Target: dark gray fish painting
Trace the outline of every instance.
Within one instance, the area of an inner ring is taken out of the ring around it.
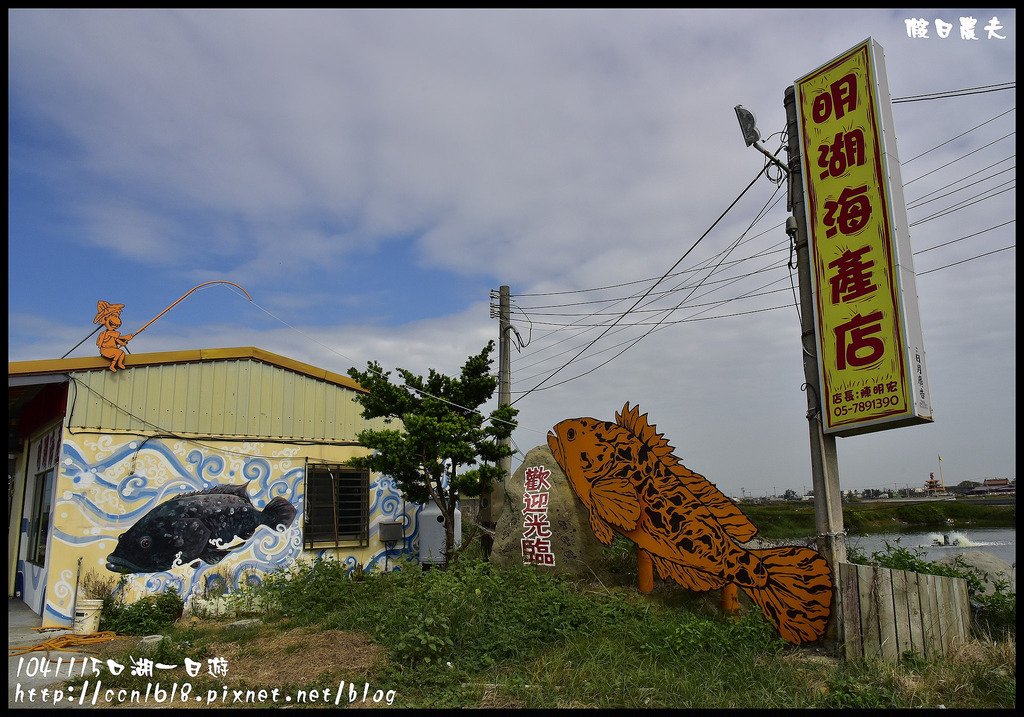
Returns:
[[[120,535],[117,546],[107,558],[106,569],[119,573],[143,573],[158,572],[185,565],[198,568],[201,561],[211,565],[216,564],[251,538],[261,524],[277,530],[287,528],[295,520],[296,508],[280,495],[269,501],[262,511],[253,506],[246,492],[247,483],[239,485],[222,485],[207,490],[182,494],[170,499],[153,508],[126,532]]]

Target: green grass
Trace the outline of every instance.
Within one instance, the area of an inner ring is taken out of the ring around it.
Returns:
[[[360,581],[350,579],[339,562],[300,563],[287,571],[268,576],[262,587],[252,588],[265,608],[263,628],[240,631],[171,628],[157,655],[161,661],[181,665],[186,657],[205,664],[213,644],[262,642],[300,627],[316,632],[339,630],[363,632],[386,651],[386,659],[370,674],[342,678],[394,692],[394,706],[421,708],[549,708],[553,707],[782,709],[787,708],[1007,708],[1015,706],[1015,637],[1006,631],[997,639],[984,638],[931,662],[909,654],[896,664],[839,660],[812,648],[790,646],[780,640],[769,623],[749,604],[739,620],[721,615],[714,600],[660,582],[652,595],[640,595],[634,587],[565,580],[522,566],[501,570],[478,558],[468,558],[446,570],[423,571],[410,564],[391,574],[372,574]],[[196,677],[195,691],[256,686],[230,671],[224,678]],[[336,684],[339,674],[310,673],[289,682],[288,690],[323,688]],[[103,674],[105,687],[144,685],[125,670],[121,675]],[[608,559],[628,573],[628,552],[613,544]],[[254,604],[253,595],[237,594],[238,604]]]
[[[843,503],[844,528],[851,533],[871,533],[925,530],[930,529],[1015,527],[1015,505],[995,505],[957,500],[914,503],[874,502]],[[813,502],[808,501],[770,504],[742,504],[739,509],[758,527],[760,537],[771,539],[784,539],[805,537],[816,533]]]

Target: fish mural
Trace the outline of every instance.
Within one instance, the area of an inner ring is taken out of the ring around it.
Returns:
[[[833,582],[827,561],[811,548],[795,546],[749,550],[741,546],[757,534],[757,529],[736,505],[704,477],[686,468],[673,453],[672,445],[647,422],[647,415],[627,403],[612,423],[591,418],[567,419],[556,424],[546,439],[555,459],[565,473],[573,490],[588,510],[595,536],[609,545],[616,530],[648,554],[660,575],[696,592],[719,589],[731,582],[747,593],[788,643],[799,644],[822,638],[829,618]]]
[[[119,536],[118,544],[106,560],[106,569],[119,573],[142,573],[159,572],[186,565],[196,568],[202,562],[215,565],[250,539],[261,524],[276,529],[284,529],[291,525],[296,515],[296,508],[280,495],[269,501],[262,511],[256,508],[247,496],[247,484],[221,485],[208,490],[185,493],[170,499],[153,508],[127,531]]]

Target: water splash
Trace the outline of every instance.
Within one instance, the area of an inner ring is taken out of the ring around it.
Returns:
[[[932,542],[932,546],[949,547],[975,547],[982,544],[973,541],[961,532],[955,531],[950,531],[945,533],[930,533],[928,537]]]

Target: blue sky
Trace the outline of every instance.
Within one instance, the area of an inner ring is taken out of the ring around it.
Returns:
[[[765,158],[744,145],[732,108],[739,103],[753,110],[770,150],[779,150],[785,86],[870,36],[882,45],[894,99],[977,87],[996,91],[894,104],[935,423],[838,441],[842,488],[918,486],[940,467],[947,482],[1015,476],[1015,87],[1015,10],[966,8],[959,10],[637,10],[542,11],[196,10],[9,10],[9,361],[58,358],[91,333],[98,299],[123,304],[124,332],[136,330],[193,287],[207,281],[233,281],[253,298],[220,283],[196,292],[128,344],[132,353],[252,345],[341,373],[372,360],[424,374],[431,368],[451,374],[498,332],[489,310],[489,291],[512,286],[515,326],[527,345],[513,352],[513,389],[521,414],[515,442],[524,455],[563,417],[590,416],[610,420],[626,401],[639,404],[687,464],[732,494],[759,495],[811,487],[799,338],[777,187],[764,176],[684,260],[652,309],[683,305],[672,314],[634,313],[571,364],[560,368],[603,330],[578,324],[611,321],[680,259],[753,179]],[[729,281],[706,283],[691,295],[682,279],[702,276],[741,235]],[[977,17],[977,41],[959,39],[960,15]],[[908,18],[929,19],[929,38],[909,37]],[[955,25],[949,38],[936,37],[935,18]],[[634,321],[668,317],[655,332]],[[987,37],[993,17],[1005,39]],[[542,391],[523,393],[558,370]],[[71,355],[93,355],[91,339]]]

